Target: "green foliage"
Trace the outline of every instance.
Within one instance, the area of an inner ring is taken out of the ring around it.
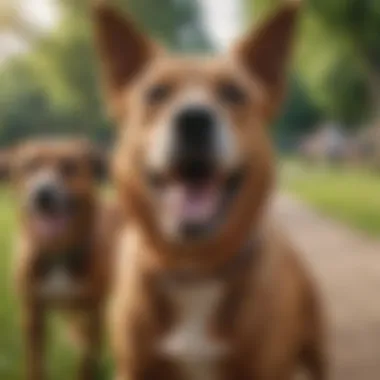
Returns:
[[[320,120],[322,116],[320,111],[310,99],[302,83],[295,76],[290,83],[290,88],[289,95],[283,107],[283,111],[281,116],[275,124],[275,136],[280,148],[284,150],[288,150],[294,148],[294,143],[299,137],[312,130]]]
[[[380,2],[369,0],[310,0],[304,3],[294,66],[295,74],[305,87],[311,101],[320,111],[323,118],[338,120],[348,127],[357,127],[363,124],[373,113],[374,108],[378,107],[378,97],[380,90],[374,80],[380,78],[380,46],[378,42],[380,38]],[[256,20],[269,13],[283,1],[277,0],[246,0],[247,7],[256,15]],[[294,103],[290,106],[304,108],[303,104]]]
[[[96,59],[92,41],[89,2],[84,0],[57,0],[60,7],[60,22],[51,33],[39,41],[28,54],[13,59],[0,67],[0,145],[7,145],[18,141],[23,138],[40,134],[69,133],[85,134],[105,143],[110,140],[111,132],[102,105],[102,97],[98,89]],[[152,36],[174,50],[204,50],[209,48],[207,37],[202,28],[199,14],[193,0],[159,0],[118,0],[121,11],[128,11],[142,28],[147,30]]]
[[[363,59],[367,60],[370,64],[378,67],[380,63],[380,48],[378,43],[380,36],[380,4],[378,1],[366,0],[341,0],[333,2],[329,0],[310,0],[310,7],[332,33],[338,33],[346,36],[357,51],[362,53]]]
[[[202,26],[201,21],[196,2],[189,0],[161,0],[159,3],[155,0],[150,0],[128,1],[128,7],[125,1],[118,0],[122,7],[132,15],[138,24],[143,26],[147,32],[157,40],[160,41],[168,47],[174,50],[200,51],[210,48],[205,31]]]

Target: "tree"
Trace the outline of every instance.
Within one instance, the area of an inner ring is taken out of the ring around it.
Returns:
[[[50,132],[72,132],[85,133],[105,143],[109,140],[111,133],[102,105],[102,97],[98,88],[96,59],[92,41],[89,4],[88,0],[57,0],[60,16],[58,25],[48,35],[41,37],[30,53],[21,57],[17,57],[3,67],[0,76],[0,143],[6,144],[10,141],[17,141],[20,137]],[[129,11],[141,28],[145,29],[154,37],[173,50],[206,50],[209,46],[207,37],[202,28],[200,16],[193,0],[115,0],[122,11]]]
[[[379,2],[368,0],[310,0],[305,6],[300,27],[298,46],[295,62],[294,69],[299,79],[307,88],[311,98],[318,106],[326,118],[338,119],[350,128],[359,126],[370,117],[375,109],[379,109],[380,90],[379,65],[380,49],[378,43],[380,36],[380,17]],[[279,4],[280,0],[246,0],[249,9],[253,9],[260,15],[270,11]]]
[[[0,4],[0,34],[5,33],[14,35],[26,42],[33,42],[38,39],[41,35],[38,26],[32,23],[25,15],[22,11],[22,0],[2,0]]]
[[[376,118],[380,116],[379,105],[380,107],[380,47],[379,43],[380,39],[380,4],[378,1],[366,0],[341,0],[332,2],[327,0],[310,0],[310,7],[328,30],[332,33],[337,35],[341,40],[345,40],[345,42],[352,55],[361,66],[361,73],[366,82],[371,97],[372,113]]]
[[[290,89],[289,94],[283,106],[283,111],[279,119],[274,126],[274,134],[278,147],[283,150],[294,149],[294,144],[298,142],[299,138],[303,136],[314,129],[316,125],[320,122],[322,115],[321,111],[313,102],[310,98],[304,85],[298,80],[296,76],[294,76],[290,82]]]

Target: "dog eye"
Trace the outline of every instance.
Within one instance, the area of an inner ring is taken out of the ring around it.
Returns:
[[[227,82],[220,85],[219,86],[218,91],[218,95],[221,100],[222,101],[226,103],[239,105],[245,103],[246,99],[246,94],[243,89],[236,84],[231,82]]]
[[[78,173],[79,169],[79,168],[77,164],[74,160],[65,160],[60,163],[60,171],[63,176],[67,178],[75,176]]]
[[[151,104],[155,104],[160,103],[168,98],[170,94],[172,89],[171,86],[164,84],[160,84],[154,86],[147,91],[146,98],[147,102]]]

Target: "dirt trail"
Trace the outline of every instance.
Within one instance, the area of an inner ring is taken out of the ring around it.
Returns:
[[[275,209],[283,225],[289,232],[293,240],[301,249],[315,276],[319,283],[327,310],[330,326],[330,345],[333,369],[332,380],[380,380],[380,241],[374,241],[365,236],[353,231],[318,214],[299,202],[286,196],[279,196],[275,202]]]

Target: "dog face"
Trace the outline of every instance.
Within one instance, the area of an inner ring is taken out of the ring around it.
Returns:
[[[169,56],[159,51],[126,20],[106,5],[96,7],[96,30],[103,68],[108,104],[111,112],[119,125],[119,137],[114,160],[115,177],[125,195],[124,199],[148,227],[166,241],[190,244],[214,240],[250,223],[269,190],[272,177],[272,156],[266,126],[280,103],[284,89],[286,60],[290,46],[297,6],[293,4],[286,6],[258,31],[248,36],[227,56],[215,58],[190,58]]]
[[[28,222],[29,228],[36,238],[46,241],[58,241],[67,237],[77,226],[77,222],[81,215],[86,212],[94,197],[95,173],[97,164],[93,149],[90,144],[84,141],[71,139],[63,140],[42,140],[30,141],[16,148],[13,170],[13,174],[23,215]]]
[[[262,160],[267,158],[267,146],[266,135],[260,125],[260,105],[262,101],[259,87],[247,85],[247,78],[238,71],[232,62],[226,60],[166,58],[155,62],[139,83],[130,93],[130,105],[134,112],[126,120],[127,125],[120,128],[121,142],[117,156],[118,170],[127,170],[129,164],[133,163],[135,174],[141,181],[142,195],[149,202],[154,223],[165,237],[175,240],[196,240],[210,236],[219,230],[229,218],[234,205],[234,201],[245,184],[246,178],[251,172],[256,176],[262,176],[261,169],[265,164]],[[116,175],[124,178],[128,174],[123,172]]]

